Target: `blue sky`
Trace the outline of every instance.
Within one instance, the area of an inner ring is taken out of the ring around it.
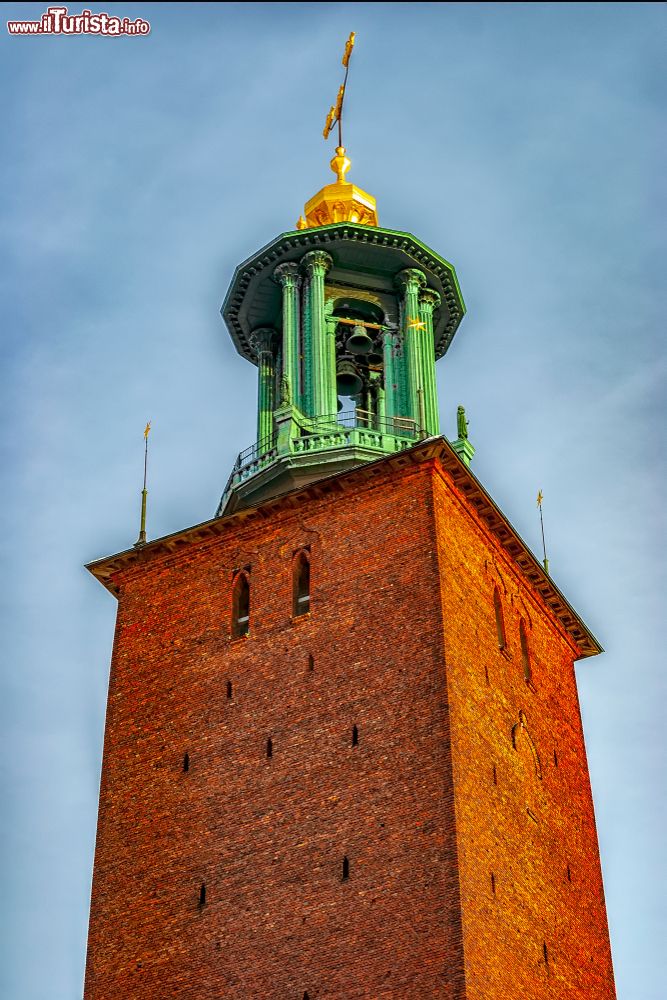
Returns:
[[[465,403],[475,448],[474,471],[535,551],[540,547],[535,495],[541,487],[552,575],[608,651],[576,667],[600,843],[619,1000],[661,1000],[664,995],[665,770],[664,567],[664,312],[664,4],[140,4],[89,6],[151,21],[151,35],[139,38],[16,38],[0,33],[3,151],[0,160],[0,282],[2,286],[2,554],[0,736],[0,995],[11,1000],[69,1000],[81,996],[106,693],[116,602],[82,569],[84,562],[132,544],[138,528],[143,426],[152,419],[148,536],[156,537],[212,516],[236,453],[254,441],[256,371],[236,354],[217,312],[237,262],[294,224],[306,199],[331,178],[321,127],[340,80],[340,53],[350,29],[359,35],[350,77],[346,143],[353,165],[349,178],[376,195],[381,226],[409,230],[456,265],[468,312],[448,354],[437,366],[443,431],[455,437],[456,404]],[[3,19],[40,15],[47,5],[3,3]]]

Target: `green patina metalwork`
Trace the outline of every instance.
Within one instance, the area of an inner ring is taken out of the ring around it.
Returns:
[[[457,408],[457,432],[458,436],[456,441],[452,442],[452,446],[463,462],[469,467],[476,451],[468,438],[468,429],[469,423],[466,418],[464,406],[460,405]]]
[[[403,296],[403,321],[402,325],[403,343],[403,362],[405,366],[404,384],[407,392],[404,402],[406,415],[417,421],[420,427],[425,428],[425,416],[422,355],[423,351],[422,332],[419,328],[419,294],[421,289],[426,286],[426,278],[422,271],[414,268],[401,271],[396,277],[396,283]]]
[[[311,303],[310,296],[307,292],[303,296],[302,303],[299,345],[299,370],[300,374],[299,393],[295,395],[295,403],[303,413],[312,414],[311,388],[312,384],[312,366],[313,362],[311,340]]]
[[[440,433],[434,362],[445,353],[465,311],[453,266],[409,234],[346,222],[284,234],[237,268],[222,310],[237,350],[258,366],[257,443],[238,457],[218,513],[252,502],[253,495],[264,496],[273,487],[278,491],[410,446],[420,439]],[[354,412],[338,415],[337,367],[341,365],[349,382],[359,387]],[[459,450],[464,461],[470,461],[472,445]]]
[[[424,390],[425,412],[425,427],[431,437],[439,434],[439,413],[436,381],[433,330],[433,316],[441,301],[438,293],[430,289],[424,289],[419,296],[419,317],[423,327],[421,331],[421,348],[422,382]]]
[[[291,398],[298,398],[299,388],[299,368],[298,361],[299,343],[298,318],[299,314],[298,305],[298,266],[292,262],[287,262],[278,266],[274,272],[283,289],[282,302],[282,324],[283,336],[282,347],[283,365],[282,376],[287,382]]]
[[[462,404],[457,407],[457,434],[459,439],[468,439],[468,427],[469,425],[465,413],[465,409]]]
[[[301,475],[310,468],[327,468],[327,474],[409,448],[424,436],[412,421],[399,418],[388,420],[356,410],[314,419],[308,417],[292,404],[281,402],[274,414],[274,433],[239,454],[222,497],[216,517],[236,507],[231,503],[236,492],[243,489],[245,501],[253,492],[247,487],[259,478],[263,488],[269,472],[276,477],[294,469]],[[310,475],[309,481],[319,477]]]
[[[259,441],[273,434],[273,415],[276,407],[275,392],[275,347],[276,331],[270,328],[263,328],[255,332],[253,340],[258,360],[258,392],[257,437]]]
[[[314,228],[287,232],[279,236],[237,267],[221,310],[224,319],[237,350],[252,363],[254,358],[249,342],[251,331],[262,325],[275,325],[281,306],[281,283],[273,278],[273,269],[283,261],[297,262],[309,251],[319,246],[340,258],[335,264],[341,263],[386,279],[389,288],[396,273],[407,267],[419,267],[427,276],[429,283],[443,298],[443,307],[434,328],[435,354],[437,360],[445,354],[466,310],[454,266],[411,234],[345,222]]]
[[[300,264],[307,274],[306,307],[307,311],[306,332],[304,339],[304,347],[307,376],[307,391],[304,395],[304,410],[314,418],[333,411],[327,407],[329,384],[335,385],[335,353],[333,369],[329,363],[329,356],[327,350],[327,342],[324,284],[325,277],[333,264],[331,257],[322,250],[315,250],[305,255]]]
[[[332,316],[333,302],[331,299],[324,307],[325,329],[323,351],[321,359],[322,373],[322,413],[333,413],[337,411],[338,398],[336,388],[336,331],[337,321]]]

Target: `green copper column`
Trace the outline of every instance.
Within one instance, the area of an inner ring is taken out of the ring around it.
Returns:
[[[380,373],[376,372],[371,372],[371,382],[374,406],[374,419],[373,426],[382,432],[386,431],[385,391],[382,384]]]
[[[383,360],[384,382],[384,395],[385,417],[390,423],[392,418],[400,414],[400,398],[395,361],[395,335],[393,330],[385,328],[383,332]]]
[[[306,411],[310,416],[317,417],[335,414],[337,410],[336,379],[335,337],[333,343],[333,354],[331,339],[328,335],[325,311],[324,278],[333,265],[333,259],[323,250],[315,250],[306,254],[301,261],[301,266],[307,275],[308,326],[305,332],[304,343],[305,362],[310,376],[308,380],[310,390],[306,401]]]
[[[299,286],[298,265],[292,261],[277,266],[274,271],[275,276],[282,286],[282,308],[283,326],[282,337],[283,381],[287,379],[287,385],[289,400],[293,405],[299,405],[299,330],[298,326],[299,316]]]
[[[324,388],[324,406],[331,407],[324,410],[325,417],[331,415],[335,417],[338,411],[338,397],[336,379],[336,334],[337,322],[332,316],[334,300],[330,299],[325,305],[324,309],[325,317],[325,343],[324,354],[325,364],[328,374],[323,376]]]
[[[265,449],[270,448],[274,433],[273,412],[275,408],[275,360],[274,353],[276,338],[276,331],[271,328],[261,328],[252,332],[250,340],[251,345],[257,356],[258,368],[258,400],[257,423],[257,442],[264,442]]]
[[[422,345],[421,355],[422,365],[422,384],[424,392],[425,429],[431,437],[439,434],[439,413],[436,382],[435,361],[435,346],[433,330],[433,321],[434,311],[440,306],[441,297],[434,289],[426,288],[419,293],[420,320],[424,325],[419,334]]]
[[[419,269],[410,268],[399,272],[395,279],[396,284],[402,293],[403,366],[407,390],[406,408],[408,412],[402,415],[414,419],[421,430],[425,418],[425,406],[422,363],[423,345],[419,327],[421,323],[419,305],[419,293],[426,285],[426,277]]]

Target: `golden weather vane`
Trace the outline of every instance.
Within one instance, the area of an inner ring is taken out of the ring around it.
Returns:
[[[323,131],[324,139],[328,139],[336,124],[338,125],[338,143],[333,157],[330,162],[330,168],[336,176],[336,182],[325,186],[308,200],[304,208],[304,215],[300,216],[296,224],[296,229],[316,227],[342,222],[373,226],[378,226],[376,201],[374,197],[348,181],[346,176],[352,164],[343,145],[342,121],[350,61],[355,42],[355,33],[351,32],[346,43],[342,61],[345,72],[343,83],[339,88],[335,103],[329,110]]]
[[[343,83],[339,89],[335,105],[332,105],[328,114],[323,131],[323,138],[327,140],[335,124],[338,123],[338,146],[342,148],[342,121],[343,107],[349,71],[349,64],[351,55],[355,42],[355,32],[351,32],[345,46],[345,49],[342,60],[342,64],[345,68],[345,74]]]

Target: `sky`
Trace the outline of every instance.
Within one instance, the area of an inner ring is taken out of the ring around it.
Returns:
[[[236,354],[218,312],[236,264],[294,224],[308,198],[332,179],[321,129],[341,79],[340,54],[350,29],[358,32],[345,110],[350,179],[376,196],[381,226],[411,232],[455,265],[468,312],[437,374],[443,433],[456,437],[456,406],[464,403],[476,452],[472,469],[535,552],[541,547],[535,495],[541,488],[551,575],[607,651],[576,665],[619,1000],[663,1000],[665,980],[665,838],[664,491],[665,357],[664,346],[665,6],[661,4],[252,4],[106,4],[89,8],[150,21],[150,35],[138,37],[11,37],[0,25],[0,90],[3,100],[0,170],[0,284],[2,288],[0,443],[2,588],[0,610],[0,996],[9,1000],[70,1000],[81,998],[108,675],[116,602],[83,568],[85,562],[131,546],[138,533],[144,423],[152,420],[148,528],[151,539],[212,517],[236,454],[255,441],[256,370]],[[47,5],[5,3],[1,19],[39,17]]]

